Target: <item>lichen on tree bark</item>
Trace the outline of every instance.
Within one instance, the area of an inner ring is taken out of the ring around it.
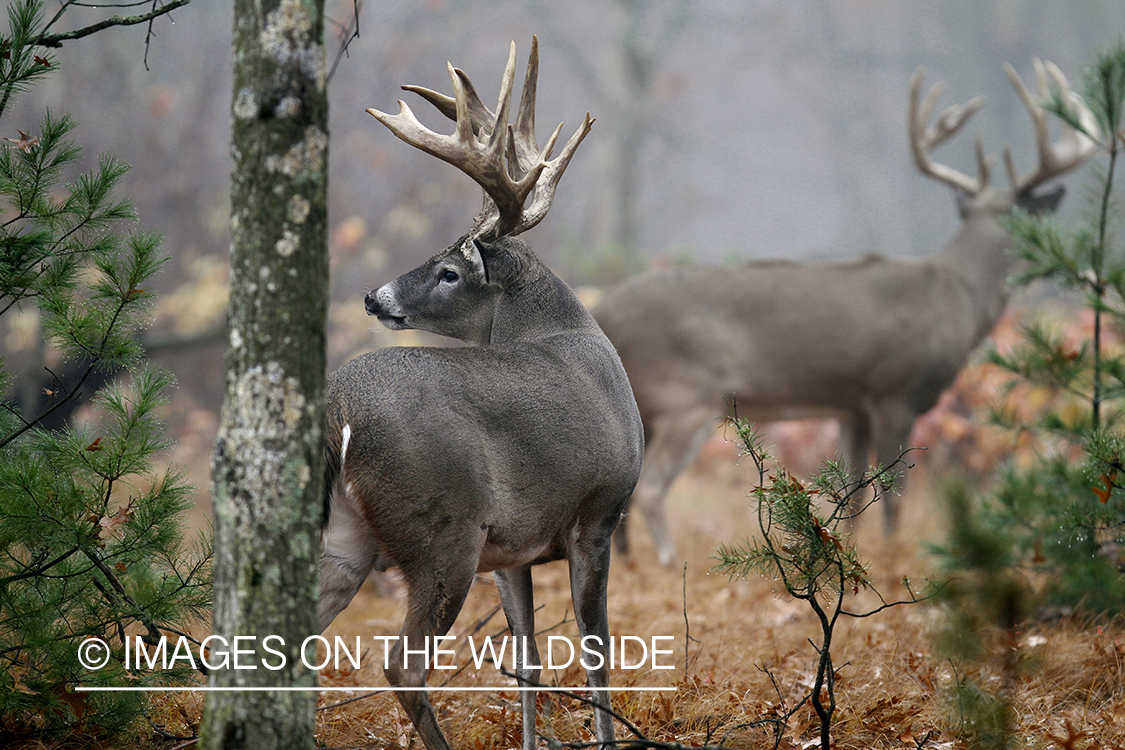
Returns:
[[[254,669],[217,669],[210,678],[212,686],[234,687],[316,686],[317,674],[303,666],[299,649],[305,637],[317,631],[318,562],[323,466],[322,433],[328,269],[326,248],[327,116],[322,0],[236,0],[234,7],[232,130],[230,345],[228,351],[226,394],[212,468],[216,544],[214,634],[227,639],[249,635],[241,661]],[[316,693],[295,691],[209,693],[203,722],[201,748],[312,748]],[[266,636],[277,636],[269,647],[284,654],[285,664],[263,647]]]

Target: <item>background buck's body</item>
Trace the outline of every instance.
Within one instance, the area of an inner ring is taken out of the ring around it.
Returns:
[[[553,560],[568,560],[575,616],[580,636],[597,636],[607,656],[606,590],[612,535],[639,474],[643,448],[641,423],[625,372],[612,345],[570,289],[512,234],[534,225],[546,212],[554,186],[590,123],[588,118],[557,159],[548,162],[557,131],[541,153],[535,144],[532,115],[537,57],[534,41],[515,130],[506,125],[515,52],[513,44],[496,116],[481,105],[463,73],[450,68],[456,99],[412,87],[458,122],[454,136],[440,136],[422,128],[406,107],[395,117],[369,110],[399,137],[458,166],[483,185],[490,198],[470,233],[416,269],[367,295],[366,310],[392,329],[416,328],[458,338],[471,345],[465,348],[401,347],[375,351],[347,363],[329,378],[327,424],[329,516],[323,535],[320,617],[322,629],[347,605],[371,569],[400,568],[408,591],[408,609],[400,634],[414,651],[452,626],[476,573],[492,571],[512,634],[528,640],[525,655],[537,666],[530,567]],[[396,694],[429,750],[448,748],[424,692],[400,692]],[[386,676],[393,686],[424,687],[428,665],[416,655],[404,669],[402,637],[391,650]],[[523,748],[536,747],[534,692],[522,693]],[[611,716],[595,710],[596,735],[601,744],[614,741]],[[586,670],[591,687],[608,686],[607,668]],[[517,675],[532,685],[540,676],[517,656]],[[608,694],[596,692],[595,704],[609,707]]]
[[[918,169],[958,189],[963,223],[956,237],[938,254],[917,260],[869,256],[852,262],[808,264],[775,261],[720,268],[676,269],[646,273],[607,293],[594,315],[618,349],[631,381],[645,427],[646,461],[631,504],[645,517],[662,563],[671,563],[675,550],[664,519],[663,500],[671,481],[689,464],[716,423],[736,400],[739,415],[756,422],[808,417],[840,419],[842,457],[857,475],[865,468],[872,448],[878,465],[890,465],[907,446],[914,420],[933,406],[978,343],[993,327],[1008,301],[1004,283],[1012,267],[1011,241],[1000,220],[1017,204],[1033,210],[1052,209],[1062,195],[1032,196],[1032,187],[1077,165],[1090,153],[1091,143],[1070,131],[1058,145],[1049,143],[1043,111],[1035,107],[1013,71],[1009,74],[1031,111],[1039,141],[1041,168],[1024,179],[1014,178],[1011,192],[988,188],[988,164],[978,149],[980,177],[975,180],[929,160],[928,151],[954,133],[984,103],[980,98],[941,113],[936,126],[925,127],[941,87],[939,83],[919,105],[920,72],[913,78],[910,114],[911,141]],[[892,532],[897,522],[898,499],[884,492],[885,529]],[[1070,95],[1060,72],[1051,68],[1065,94]],[[1045,70],[1038,68],[1041,94],[1046,90]],[[624,523],[618,531],[618,546],[625,548]]]
[[[711,268],[672,269],[645,274],[612,291],[594,313],[617,348],[631,380],[646,432],[646,464],[631,506],[645,517],[663,563],[671,562],[672,554],[661,505],[669,484],[687,466],[736,398],[738,414],[754,422],[804,418],[832,418],[840,420],[841,454],[851,467],[865,467],[872,446],[880,463],[889,465],[907,444],[915,417],[930,409],[1003,310],[1008,238],[994,218],[981,217],[963,227],[958,239],[939,255],[919,261],[871,256],[851,262],[814,264],[766,262]],[[973,258],[970,264],[961,263],[966,249]]]

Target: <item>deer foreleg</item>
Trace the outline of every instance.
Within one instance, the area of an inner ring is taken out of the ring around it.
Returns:
[[[520,679],[520,687],[528,687],[538,683],[540,676],[540,659],[534,636],[534,609],[531,571],[529,567],[494,570],[494,578],[514,642],[516,674]],[[536,692],[524,689],[521,693],[521,706],[523,741],[523,750],[533,750],[537,745],[536,722]]]
[[[474,550],[451,544],[435,544],[435,550],[429,555],[419,555],[419,563],[402,569],[408,592],[408,611],[398,639],[390,651],[384,671],[391,686],[415,688],[408,691],[397,691],[396,695],[428,750],[451,750],[442,733],[426,692],[416,689],[424,687],[437,644],[436,637],[444,635],[453,624],[464,602],[473,579],[480,552],[480,544]]]
[[[908,446],[914,422],[918,415],[910,406],[902,404],[887,404],[879,406],[875,416],[876,458],[880,470],[891,466]],[[900,508],[900,498],[893,473],[875,486],[883,506],[884,518],[884,534],[890,536],[896,531]]]
[[[872,445],[871,424],[866,413],[858,412],[849,417],[843,417],[839,419],[840,434],[839,455],[847,470],[850,478],[847,488],[849,492],[854,491],[859,485],[867,469]]]
[[[857,514],[870,502],[866,491],[860,492],[862,480],[867,469],[872,443],[871,421],[865,412],[855,412],[849,417],[841,417],[838,421],[840,430],[839,447],[839,455],[848,473],[848,480],[844,490],[849,494],[850,501],[847,509],[850,528],[855,529]]]

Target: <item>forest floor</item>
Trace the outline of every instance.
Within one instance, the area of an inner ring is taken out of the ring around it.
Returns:
[[[673,567],[660,567],[640,518],[631,528],[632,554],[614,557],[609,585],[609,620],[613,636],[631,636],[670,652],[644,667],[611,671],[612,687],[674,688],[613,693],[613,707],[649,740],[690,746],[719,745],[735,748],[818,748],[819,721],[807,701],[781,726],[774,719],[796,707],[813,685],[820,629],[810,606],[779,593],[774,583],[759,577],[739,581],[711,572],[715,545],[755,538],[757,521],[747,496],[756,475],[751,465],[739,465],[736,447],[716,436],[694,467],[674,484],[667,507],[680,558]],[[838,623],[831,651],[837,668],[832,738],[835,748],[969,748],[970,731],[951,700],[957,679],[972,678],[989,690],[1007,692],[1013,705],[1015,747],[1105,750],[1125,748],[1125,627],[1122,623],[1084,622],[1062,617],[1033,622],[998,645],[993,658],[960,666],[938,646],[948,617],[941,604],[913,603]],[[392,692],[364,689],[385,686],[381,648],[370,637],[396,635],[405,613],[402,592],[393,580],[371,579],[325,634],[370,644],[358,671],[346,664],[321,670],[321,685],[345,690],[320,694],[317,741],[323,748],[422,748]],[[884,538],[877,504],[863,517],[855,535],[875,588],[888,600],[902,598],[904,575],[920,591],[937,564],[926,544],[940,541],[946,525],[940,483],[923,465],[910,471],[901,529],[893,539]],[[444,732],[455,748],[519,748],[520,722],[516,690],[477,692],[433,691],[430,695]],[[453,630],[448,662],[463,669],[430,673],[429,686],[473,687],[514,684],[493,667],[474,668],[466,638],[501,637],[507,630],[491,575],[478,576]],[[550,635],[576,637],[565,562],[539,566],[534,572],[540,650]],[[592,741],[589,706],[564,695],[539,693],[539,731],[566,744]],[[180,693],[158,706],[156,718],[172,732],[190,734],[202,704],[199,697]],[[575,661],[568,669],[543,671],[543,684],[581,686],[585,678]],[[863,592],[846,603],[857,612],[879,604],[873,593]],[[639,661],[637,642],[629,638],[629,663]],[[617,724],[618,739],[635,737],[627,727]],[[1014,677],[1001,664],[1016,664]]]

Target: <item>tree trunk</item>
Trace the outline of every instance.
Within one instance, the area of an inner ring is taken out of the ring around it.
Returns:
[[[326,370],[325,331],[328,290],[326,235],[327,155],[327,106],[323,36],[323,0],[238,0],[234,2],[232,136],[230,341],[227,358],[227,387],[212,468],[215,525],[214,622],[212,634],[224,638],[231,662],[211,672],[211,687],[315,687],[318,675],[302,663],[301,643],[317,631],[319,540],[323,485],[322,429]],[[299,690],[209,692],[201,734],[203,748],[313,748],[315,692]],[[222,661],[212,642],[211,664]]]

